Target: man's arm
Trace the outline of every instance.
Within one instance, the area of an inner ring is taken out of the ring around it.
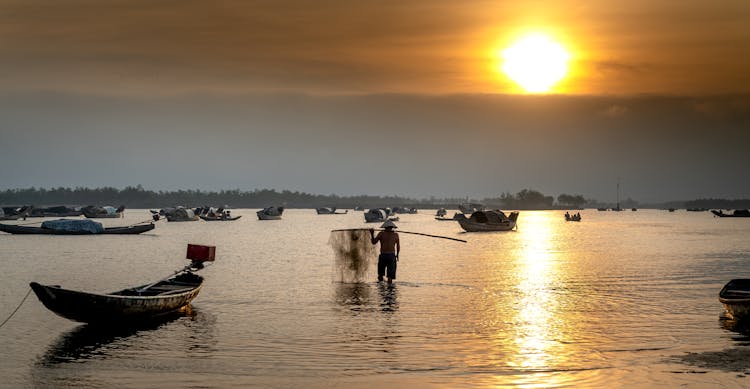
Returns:
[[[398,235],[396,235],[396,257],[398,258],[400,251],[400,239]]]
[[[374,235],[374,229],[370,228],[369,230],[371,238],[371,242],[372,244],[376,244],[380,238],[380,232],[376,238]]]

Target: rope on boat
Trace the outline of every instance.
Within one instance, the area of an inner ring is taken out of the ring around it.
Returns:
[[[33,289],[29,288],[28,292],[19,304],[11,314],[0,324],[0,328],[2,328],[14,315],[20,308],[26,300],[30,294],[32,290]]]

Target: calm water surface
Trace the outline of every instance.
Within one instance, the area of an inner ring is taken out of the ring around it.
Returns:
[[[614,212],[582,211],[582,223],[566,223],[560,211],[520,212],[518,231],[464,234],[456,223],[434,221],[433,211],[401,216],[400,229],[468,239],[467,244],[403,234],[397,284],[390,287],[373,282],[350,284],[335,282],[332,248],[327,244],[330,229],[364,227],[362,212],[319,216],[312,210],[287,210],[282,221],[257,221],[253,210],[235,210],[243,218],[234,222],[159,223],[154,231],[138,236],[1,236],[3,271],[0,275],[0,319],[5,319],[27,293],[30,280],[95,292],[108,292],[158,279],[183,266],[186,243],[217,245],[217,261],[200,273],[207,278],[202,292],[185,313],[137,328],[103,330],[67,321],[46,310],[33,294],[0,332],[2,387],[110,388],[319,387],[543,387],[750,387],[750,340],[731,322],[723,319],[717,296],[722,285],[731,278],[750,277],[750,219],[718,219],[707,213],[649,210]],[[104,220],[105,225],[124,225],[149,218],[146,210],[128,210],[125,220]]]

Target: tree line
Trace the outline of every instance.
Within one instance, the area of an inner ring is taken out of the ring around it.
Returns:
[[[399,206],[421,208],[456,208],[458,204],[466,202],[479,202],[491,208],[514,209],[551,209],[555,207],[580,208],[591,202],[580,195],[559,194],[556,205],[555,198],[531,189],[525,189],[515,194],[504,193],[499,196],[480,199],[458,198],[437,198],[419,199],[396,196],[382,196],[360,195],[348,196],[311,194],[297,191],[266,189],[258,189],[250,191],[242,191],[238,189],[215,191],[187,190],[163,191],[148,190],[139,185],[120,189],[112,187],[92,188],[41,188],[7,189],[0,192],[0,205],[25,205],[44,206],[63,205],[74,206],[97,205],[124,205],[128,208],[158,208],[182,205],[187,207],[210,206],[228,206],[236,208],[260,208],[272,205],[300,208],[332,207],[347,208],[362,207],[366,208]]]

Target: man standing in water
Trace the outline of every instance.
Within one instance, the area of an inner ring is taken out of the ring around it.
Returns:
[[[387,269],[387,281],[390,285],[396,277],[396,270],[400,245],[399,235],[393,230],[398,227],[392,221],[388,220],[380,227],[386,230],[379,232],[375,237],[373,229],[370,229],[371,241],[373,245],[380,241],[380,253],[378,261],[378,281],[382,281]]]

